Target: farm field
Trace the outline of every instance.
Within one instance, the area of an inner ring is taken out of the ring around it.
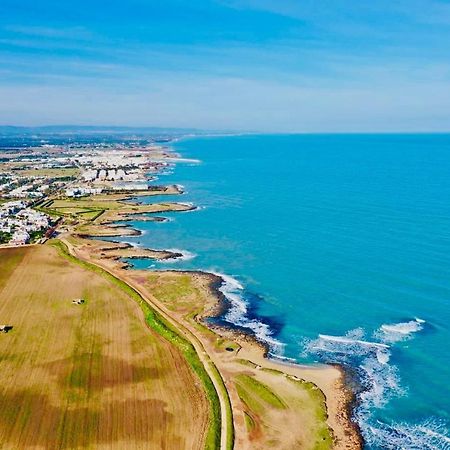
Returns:
[[[17,172],[22,176],[48,177],[51,178],[73,178],[79,175],[80,171],[78,168],[72,167],[74,168],[51,168],[39,169],[35,168],[19,170]]]
[[[209,419],[208,403],[200,382],[178,349],[146,325],[144,315],[135,300],[108,279],[65,258],[52,245],[0,250],[0,323],[12,325],[13,329],[7,334],[0,333],[0,403],[2,407],[0,418],[0,449],[44,448],[199,449],[204,448]],[[74,305],[72,299],[85,298],[86,304]]]

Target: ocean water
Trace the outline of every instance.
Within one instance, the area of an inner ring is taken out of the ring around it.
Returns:
[[[157,182],[183,184],[186,194],[171,199],[195,203],[200,208],[194,212],[164,214],[170,220],[164,223],[134,222],[134,226],[144,231],[142,236],[126,239],[135,244],[161,249],[181,249],[185,255],[183,259],[162,263],[143,260],[132,261],[139,268],[202,269],[226,275],[226,283],[222,288],[232,304],[223,320],[250,329],[270,345],[272,354],[300,362],[338,362],[351,369],[358,382],[358,405],[355,414],[369,449],[450,449],[450,239],[450,135],[267,135],[190,138],[179,141],[174,147],[182,156],[194,160],[178,164]],[[159,198],[147,198],[143,201],[154,202]]]

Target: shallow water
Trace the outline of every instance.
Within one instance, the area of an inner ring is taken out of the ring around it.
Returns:
[[[165,214],[172,220],[165,223],[135,222],[135,227],[146,231],[144,235],[128,241],[153,248],[186,250],[186,258],[177,262],[156,263],[145,260],[132,261],[139,267],[182,269],[205,269],[230,276],[224,290],[234,306],[224,319],[249,328],[271,344],[273,353],[302,362],[321,361],[341,362],[354,368],[364,389],[360,394],[361,404],[355,413],[370,449],[450,449],[449,426],[450,291],[450,135],[287,135],[281,136],[245,136],[184,139],[174,146],[184,157],[199,159],[202,163],[181,163],[157,182],[183,184],[186,194],[173,200],[191,201],[202,208],[194,212]]]

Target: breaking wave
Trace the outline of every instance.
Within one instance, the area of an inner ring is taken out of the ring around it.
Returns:
[[[404,395],[405,391],[400,384],[399,370],[394,364],[390,363],[393,347],[396,343],[412,338],[414,334],[424,329],[425,321],[417,318],[409,321],[391,324],[383,324],[373,335],[373,340],[366,339],[364,330],[360,328],[348,332],[343,336],[335,336],[320,334],[317,339],[304,341],[304,355],[311,355],[324,362],[341,364],[352,368],[355,372],[361,388],[357,394],[358,404],[354,412],[354,416],[360,427],[365,441],[370,448],[382,449],[433,450],[450,450],[450,439],[447,428],[439,422],[428,421],[420,424],[396,423],[387,424],[373,418],[373,410],[383,408],[391,398]]]
[[[161,263],[165,264],[169,264],[178,262],[183,261],[187,261],[193,259],[197,256],[195,253],[187,251],[188,250],[182,250],[174,248],[164,250],[172,253],[181,254],[181,256],[178,256],[158,261]]]
[[[425,323],[423,319],[415,318],[417,319],[406,322],[403,322],[395,324],[383,324],[380,329],[375,332],[375,336],[385,342],[389,343],[393,343],[405,340],[410,339],[414,333],[422,330]]]
[[[211,272],[218,276],[222,279],[222,284],[218,289],[226,298],[229,302],[230,306],[224,317],[225,321],[237,327],[248,329],[252,332],[259,341],[268,345],[270,355],[278,357],[282,357],[284,345],[273,336],[273,332],[269,325],[256,318],[249,317],[249,305],[247,300],[245,299],[244,288],[240,282],[233,277],[219,273]]]

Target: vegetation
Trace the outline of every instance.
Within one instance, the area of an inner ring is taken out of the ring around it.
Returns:
[[[3,244],[8,243],[12,236],[12,234],[7,232],[0,231],[0,244]]]
[[[65,179],[69,180],[74,178],[79,175],[80,171],[78,168],[74,167],[75,168],[56,168],[34,169],[25,169],[15,170],[19,176],[28,177],[34,176],[35,177],[39,177],[56,178],[62,181]]]
[[[104,209],[88,206],[75,200],[50,200],[40,205],[37,209],[52,216],[80,218],[87,221],[93,221],[101,215],[106,210]]]
[[[201,292],[193,283],[192,274],[174,273],[161,274],[159,273],[149,273],[147,277],[152,294],[166,305],[169,309],[180,311],[184,313],[184,318],[205,335],[211,337],[216,335],[213,331],[195,320],[195,316],[203,310],[204,304],[204,300],[201,296]],[[227,429],[227,442],[229,450],[233,448],[234,434],[232,409],[227,389],[219,372],[215,366],[211,364],[211,367],[215,374],[216,378],[219,382],[222,397],[226,399]],[[219,339],[217,345],[223,345],[225,342],[234,348],[239,348],[237,344],[224,341]]]
[[[247,413],[245,411],[244,415],[247,431],[251,433],[255,428],[256,426],[255,422],[251,416]]]
[[[46,231],[46,229],[42,229],[42,230],[33,231],[29,233],[30,237],[30,243],[33,243],[37,241],[43,237]]]
[[[286,408],[285,403],[267,386],[261,382],[245,374],[242,374],[236,377],[236,382],[239,395],[244,403],[256,411],[263,409],[268,405],[278,409],[282,409]]]

